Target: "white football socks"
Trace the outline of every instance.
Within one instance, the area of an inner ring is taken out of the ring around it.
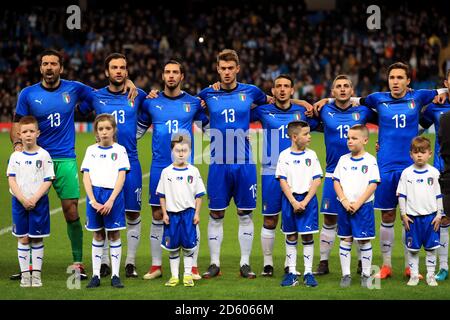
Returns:
[[[327,260],[329,259],[329,256],[334,244],[336,233],[336,229],[337,225],[327,225],[324,223],[322,227],[322,229],[320,233],[320,261]]]
[[[162,220],[157,220],[153,219],[152,224],[150,230],[150,240],[152,259],[152,266],[161,266],[162,264],[162,246],[161,248],[162,239],[164,228],[164,224]]]
[[[41,242],[37,242],[31,243],[31,247],[32,265],[32,270],[41,271],[42,269],[43,260],[44,254],[44,246],[43,241],[39,241]]]
[[[93,276],[96,276],[100,278],[100,271],[101,265],[103,261],[102,255],[104,254],[105,241],[98,241],[94,239],[92,241],[92,258]],[[109,252],[106,254],[109,255]]]
[[[115,276],[119,277],[120,264],[121,260],[122,248],[121,243],[121,239],[119,239],[114,241],[110,240],[110,249],[111,267],[112,271],[111,273],[111,277]]]
[[[220,255],[221,245],[223,238],[223,218],[219,219],[214,219],[210,215],[208,225],[208,244],[210,252],[211,264],[216,264],[214,265],[220,266]]]
[[[312,273],[313,260],[314,254],[314,240],[310,240],[312,241],[304,241],[302,242],[303,246],[304,266],[305,269],[304,274]]]
[[[289,273],[296,274],[296,270],[297,250],[297,240],[293,241],[291,241],[286,238],[286,265],[287,265],[289,269]]]
[[[25,245],[18,242],[17,252],[18,254],[18,259],[20,267],[21,272],[27,272],[29,271],[30,261],[30,246],[29,244],[25,244]]]
[[[380,226],[380,241],[381,251],[383,259],[383,265],[385,265],[391,267],[392,265],[391,259],[392,255],[392,250],[394,239],[394,223],[388,223],[382,222]]]
[[[438,249],[439,255],[439,259],[440,269],[443,269],[448,270],[448,254],[449,234],[449,227],[450,225],[444,225],[440,227],[440,245],[441,245]]]
[[[347,242],[341,239],[340,244],[339,253],[341,265],[342,273],[343,276],[351,274],[350,270],[351,258],[351,252],[352,242]]]
[[[361,244],[357,246],[360,250],[362,266],[362,274],[369,277],[371,273],[371,266],[373,253],[372,252],[372,246],[370,242],[362,244]]]
[[[261,241],[262,249],[264,260],[263,266],[264,266],[268,265],[273,266],[273,250],[275,239],[275,229],[268,229],[263,226],[261,230]]]
[[[250,261],[249,263],[251,253],[254,234],[254,225],[252,219],[252,214],[247,214],[245,215],[239,215],[239,222],[238,235],[240,246],[241,251],[241,255],[240,266],[246,265],[250,265]]]
[[[171,272],[171,277],[175,278],[179,278],[179,269],[180,261],[179,250],[175,251],[171,251],[169,255],[170,268]]]
[[[131,220],[127,218],[127,255],[126,259],[125,264],[126,265],[130,264],[135,265],[135,261],[136,253],[138,246],[140,242],[141,228],[141,218],[140,215],[137,219],[133,220]]]

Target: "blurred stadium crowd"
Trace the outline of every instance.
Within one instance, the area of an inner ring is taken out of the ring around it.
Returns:
[[[198,1],[192,1],[176,10],[157,4],[124,4],[89,7],[82,12],[81,30],[69,30],[66,26],[66,7],[40,6],[8,9],[4,8],[0,14],[0,122],[9,122],[19,93],[24,86],[39,82],[38,55],[45,48],[60,48],[65,54],[65,78],[80,81],[97,88],[106,84],[103,72],[103,60],[109,52],[122,52],[128,56],[130,78],[142,89],[159,88],[161,84],[161,65],[169,58],[181,59],[187,70],[184,89],[193,94],[218,79],[215,70],[215,53],[224,48],[233,48],[239,52],[242,68],[239,81],[253,83],[270,93],[271,80],[281,73],[290,73],[296,80],[296,96],[313,102],[329,93],[330,80],[340,73],[349,74],[354,81],[357,95],[366,95],[372,91],[386,90],[386,67],[394,61],[404,61],[411,65],[413,72],[413,88],[428,88],[440,86],[444,70],[450,67],[449,20],[441,8],[430,2],[425,9],[402,6],[382,7],[381,30],[368,30],[366,24],[367,17],[366,5],[359,3],[340,6],[334,11],[308,11],[303,1],[258,2],[230,5],[220,5]]]

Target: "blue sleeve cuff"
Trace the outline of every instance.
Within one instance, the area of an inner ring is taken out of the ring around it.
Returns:
[[[280,179],[287,180],[287,177],[279,175],[280,176],[276,176],[276,179]]]
[[[117,171],[130,171],[130,168],[128,167],[123,167],[125,168],[121,168]]]
[[[324,176],[320,175],[316,175],[312,177],[312,181],[313,180],[320,178],[320,179]]]
[[[6,176],[13,177],[17,176],[16,175],[15,173],[10,173]]]
[[[340,182],[340,179],[336,177],[331,178],[335,181]]]
[[[406,199],[408,197],[406,195],[402,194],[399,193],[398,196]]]
[[[374,183],[379,184],[380,182],[380,180],[371,180],[370,179],[369,184]]]
[[[440,194],[436,196],[436,199],[443,198],[443,196],[444,195]]]
[[[205,195],[207,193],[204,192],[202,192],[198,194],[194,197],[196,198],[199,198]]]
[[[54,176],[50,176],[52,177],[48,177],[44,178],[44,181],[50,181],[55,180],[56,177]]]
[[[87,168],[81,168],[81,170],[79,171],[84,172],[89,172],[89,169]]]
[[[156,191],[156,195],[162,198],[165,198],[165,194],[157,192]]]

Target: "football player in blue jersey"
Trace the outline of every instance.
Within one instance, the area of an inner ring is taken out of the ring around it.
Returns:
[[[264,219],[263,225],[261,231],[261,241],[264,259],[264,267],[261,275],[266,276],[272,276],[274,271],[272,255],[275,237],[275,230],[277,226],[281,209],[282,191],[279,183],[275,176],[275,171],[280,153],[291,146],[291,141],[287,133],[287,127],[290,122],[302,120],[308,122],[312,131],[317,128],[318,120],[306,116],[307,109],[304,107],[291,102],[291,97],[294,92],[294,81],[289,75],[283,74],[275,78],[272,93],[275,100],[274,104],[269,104],[260,106],[251,110],[251,121],[261,121],[263,132],[262,182],[262,212]]]
[[[404,169],[411,165],[412,161],[409,155],[409,147],[412,140],[419,133],[419,119],[421,108],[430,103],[437,97],[440,102],[447,97],[447,89],[429,90],[409,90],[411,79],[409,66],[400,62],[388,66],[388,82],[390,91],[373,93],[364,98],[356,98],[356,104],[365,105],[378,113],[379,131],[379,150],[377,156],[378,164],[380,168],[381,182],[375,193],[375,208],[382,211],[382,222],[380,228],[380,243],[383,260],[383,265],[379,273],[374,276],[378,278],[385,279],[392,276],[392,270],[391,259],[394,240],[394,226],[398,201],[396,194],[396,190],[401,173]],[[405,248],[405,275],[409,277],[410,271],[408,265],[406,247]],[[405,235],[403,227],[402,237]]]
[[[145,99],[146,95],[144,91],[138,89],[138,96],[133,100],[129,99],[127,95],[123,90],[128,75],[126,58],[123,54],[117,53],[111,53],[105,60],[105,74],[109,81],[109,85],[96,91],[91,91],[86,100],[79,107],[79,111],[83,114],[87,114],[93,110],[97,115],[107,113],[114,116],[117,124],[118,129],[117,136],[119,144],[125,147],[130,161],[131,168],[127,175],[123,189],[127,222],[127,256],[125,264],[126,277],[137,277],[135,258],[141,235],[141,220],[140,216],[141,206],[142,180],[142,172],[138,157],[136,133],[137,131],[137,117],[142,104]],[[105,239],[105,250],[101,267],[100,275],[104,277],[110,274],[110,268],[107,237]]]
[[[200,127],[205,127],[209,121],[199,99],[181,90],[181,84],[185,74],[184,68],[180,62],[171,59],[165,64],[162,79],[164,83],[164,91],[158,96],[144,101],[141,112],[138,118],[138,138],[142,137],[150,126],[153,125],[152,146],[152,162],[150,170],[149,201],[152,208],[152,223],[150,233],[150,238],[152,258],[152,265],[143,278],[149,280],[161,277],[162,253],[161,243],[163,232],[163,214],[160,205],[160,200],[156,192],[157,186],[163,169],[172,163],[171,150],[170,146],[173,135],[184,133],[190,137],[192,142],[191,150],[194,150],[193,141],[192,125],[196,122],[201,122]],[[194,253],[193,269],[192,273],[194,280],[198,280],[202,277],[198,274],[197,261],[199,244]],[[197,230],[198,242],[200,241],[200,229]],[[192,151],[190,163],[194,158]]]
[[[41,82],[27,87],[20,92],[14,117],[14,122],[10,133],[10,137],[16,151],[21,150],[22,144],[18,136],[18,122],[22,116],[32,115],[37,118],[41,134],[38,140],[39,145],[48,151],[53,160],[56,178],[53,185],[60,199],[65,219],[67,223],[67,232],[71,242],[73,261],[73,270],[79,273],[82,280],[87,278],[82,261],[82,242],[83,234],[78,212],[78,199],[80,195],[75,149],[75,136],[74,113],[77,104],[85,100],[93,89],[79,82],[61,79],[63,71],[63,56],[56,50],[45,50],[40,57],[40,72],[42,76]],[[130,90],[129,96],[134,99],[134,90]],[[135,87],[128,79],[127,87]],[[12,278],[20,278],[20,276],[12,276]]]
[[[240,271],[241,276],[245,278],[253,278],[257,277],[250,267],[250,256],[253,242],[254,228],[251,212],[256,208],[257,180],[255,163],[253,162],[248,134],[250,119],[250,109],[253,104],[260,105],[267,103],[266,94],[255,86],[236,82],[236,78],[240,70],[239,59],[237,54],[234,50],[226,49],[217,54],[217,71],[220,77],[220,91],[210,87],[203,90],[199,93],[199,97],[205,101],[210,116],[211,152],[211,159],[208,176],[208,191],[210,215],[208,226],[208,238],[211,260],[210,266],[203,276],[205,278],[211,278],[220,274],[220,251],[223,238],[223,218],[232,196],[236,204],[239,221],[238,236],[241,250]]]
[[[324,216],[324,220],[320,236],[320,262],[315,274],[322,275],[329,273],[328,261],[330,253],[333,247],[336,235],[338,209],[340,205],[335,191],[333,185],[332,175],[341,156],[348,153],[347,140],[348,131],[353,125],[360,124],[365,124],[368,122],[376,122],[376,113],[367,107],[363,106],[352,107],[350,100],[353,93],[353,85],[351,79],[346,75],[338,75],[333,82],[331,93],[335,101],[327,104],[320,110],[319,117],[323,127],[326,151],[326,176],[322,195],[321,212]],[[361,265],[361,260],[359,259],[358,273],[360,273]]]
[[[441,246],[438,250],[439,256],[439,262],[440,266],[439,271],[436,275],[436,281],[442,281],[448,279],[448,254],[449,234],[448,230],[450,226],[450,218],[443,216],[441,221],[440,234],[440,242]],[[420,121],[421,126],[426,129],[434,125],[435,132],[438,133],[440,126],[440,119],[443,114],[450,111],[450,100],[448,99],[442,104],[437,104],[433,103],[429,105],[423,110],[423,114]],[[440,153],[440,143],[437,133],[436,135],[433,166],[441,172],[444,172],[444,161]],[[450,69],[447,71],[446,78],[444,82],[445,87],[449,88],[450,84]]]

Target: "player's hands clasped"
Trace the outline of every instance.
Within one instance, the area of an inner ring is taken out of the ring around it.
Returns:
[[[32,210],[35,206],[35,202],[30,198],[31,199],[24,198],[21,202],[25,209],[28,210]]]
[[[354,202],[350,202],[349,205],[349,212],[352,214],[356,213],[360,208],[362,205],[363,204],[358,201]]]
[[[111,199],[108,199],[99,211],[100,214],[103,215],[108,215],[110,212],[114,203],[114,200],[110,198]]]
[[[305,201],[295,201],[292,205],[295,213],[302,213],[305,209],[307,205],[307,202]]]

